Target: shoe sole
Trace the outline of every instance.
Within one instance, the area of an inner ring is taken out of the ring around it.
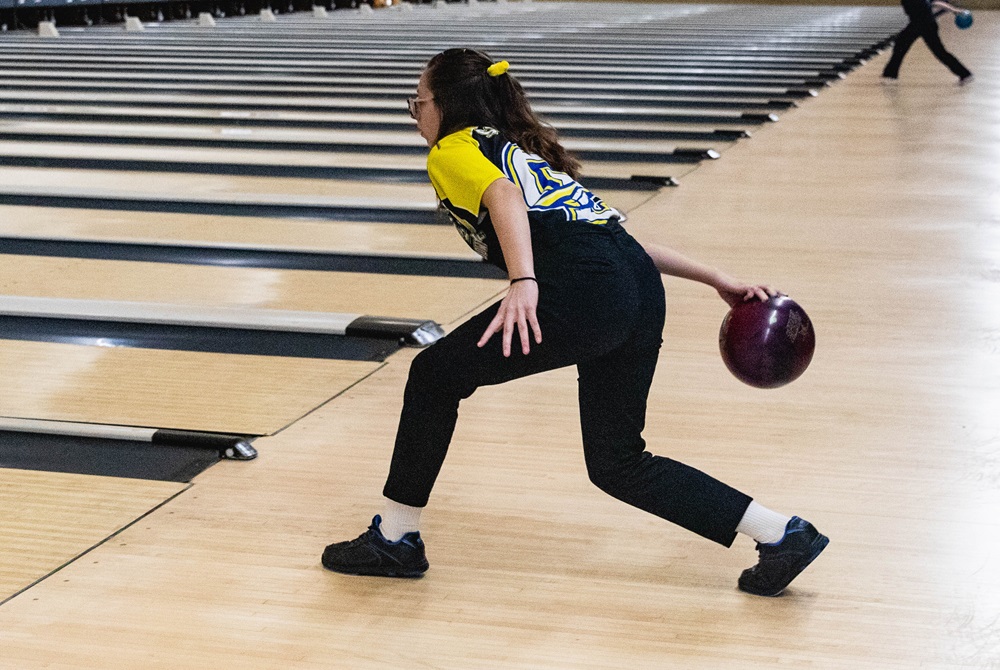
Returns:
[[[418,568],[408,569],[368,569],[364,568],[352,569],[329,566],[324,563],[324,568],[337,573],[361,576],[374,576],[394,578],[421,578],[429,567],[428,562]]]
[[[829,538],[821,534],[810,544],[810,552],[804,556],[791,572],[788,578],[777,589],[770,592],[766,592],[752,591],[739,587],[743,591],[756,595],[767,597],[775,597],[780,595],[790,583],[810,565],[823,551],[829,543]]]

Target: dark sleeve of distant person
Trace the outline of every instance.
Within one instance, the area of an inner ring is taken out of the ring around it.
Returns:
[[[923,23],[934,22],[937,14],[933,12],[929,0],[901,0],[902,6],[905,12],[912,22],[919,23]],[[947,10],[939,10],[942,13]]]

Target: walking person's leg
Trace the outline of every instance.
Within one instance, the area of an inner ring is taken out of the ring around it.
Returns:
[[[881,76],[891,79],[896,79],[899,75],[899,70],[903,60],[908,51],[915,41],[921,34],[921,27],[916,23],[912,21],[895,37],[892,54],[883,71]]]
[[[936,22],[924,27],[921,36],[934,56],[961,80],[965,80],[971,76],[971,72],[952,54],[946,49],[941,41],[938,27]]]

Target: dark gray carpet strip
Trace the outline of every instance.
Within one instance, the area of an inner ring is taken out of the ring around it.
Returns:
[[[133,244],[125,242],[66,241],[16,238],[0,238],[0,254],[115,260],[237,267],[431,276],[505,279],[507,275],[493,265],[481,261],[307,252],[284,250],[257,250],[199,246]]]

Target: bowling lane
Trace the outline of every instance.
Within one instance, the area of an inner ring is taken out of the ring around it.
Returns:
[[[197,126],[161,123],[141,124],[124,124],[92,122],[8,121],[0,122],[0,139],[6,134],[29,135],[53,135],[61,137],[105,137],[104,143],[113,144],[116,138],[140,137],[155,145],[156,140],[210,140],[231,142],[234,147],[241,141],[310,145],[330,149],[339,145],[342,151],[386,152],[425,155],[427,150],[426,142],[413,130],[371,132],[343,130],[311,130],[276,128],[249,128],[226,126],[221,119],[219,126]],[[566,138],[563,144],[568,150],[580,152],[607,152],[626,151],[649,154],[652,161],[656,154],[669,154],[679,149],[702,149],[711,148],[706,141],[661,141],[657,140],[631,141]]]
[[[373,65],[394,64],[421,66],[438,51],[432,48],[415,49],[399,47],[390,51],[364,42],[349,44],[316,43],[310,49],[299,45],[289,45],[278,51],[264,44],[249,42],[242,46],[223,46],[207,41],[198,43],[197,54],[202,62],[225,67],[232,67],[244,64],[279,67],[296,66],[316,66],[329,62],[354,63],[370,69]],[[629,54],[603,52],[580,46],[571,54],[546,53],[525,47],[511,45],[504,48],[501,55],[509,61],[556,67],[586,63],[593,67],[636,66],[654,66],[687,64],[739,67],[781,67],[826,69],[840,63],[841,59],[831,56],[798,56],[794,58],[769,55],[717,55],[682,53],[668,55],[653,52]],[[54,63],[93,64],[130,62],[191,63],[192,44],[181,45],[176,42],[171,45],[151,41],[141,45],[131,44],[109,37],[100,43],[101,53],[95,53],[94,46],[81,39],[74,40],[72,47],[54,47],[36,42],[12,45],[11,54],[0,54],[0,62],[8,61],[23,64],[38,62],[50,65]]]
[[[357,58],[327,58],[321,62],[283,58],[202,58],[195,62],[182,58],[149,55],[140,57],[122,55],[101,57],[65,53],[55,56],[24,55],[20,58],[0,57],[0,62],[9,61],[18,72],[32,71],[44,72],[53,71],[85,72],[106,68],[110,63],[128,64],[129,70],[153,73],[191,73],[223,71],[237,67],[242,74],[251,76],[285,74],[326,76],[331,75],[371,76],[373,62]],[[793,77],[815,77],[828,73],[829,69],[807,64],[763,63],[674,62],[664,59],[654,62],[637,58],[630,63],[614,62],[581,64],[577,61],[543,62],[530,57],[515,60],[508,55],[521,78],[527,81],[557,76],[597,78],[610,75],[657,75],[664,76],[690,74],[745,76],[778,75]],[[416,59],[391,61],[382,59],[378,63],[379,73],[386,77],[419,77],[424,64]]]
[[[3,522],[0,527],[0,603],[48,576],[157,506],[185,490],[189,486],[180,483],[1,468],[0,473],[0,507],[3,511]]]
[[[271,251],[292,251],[476,261],[480,258],[462,240],[451,226],[432,226],[416,224],[294,220],[257,217],[217,216],[148,212],[122,212],[101,210],[19,206],[0,206],[0,237],[53,240],[194,246]]]
[[[57,104],[142,106],[146,105],[164,108],[191,106],[250,110],[317,111],[333,111],[343,106],[345,100],[364,100],[370,102],[379,99],[390,99],[394,108],[402,108],[405,98],[414,94],[411,88],[379,89],[368,87],[340,87],[330,91],[330,97],[285,95],[278,99],[249,95],[213,95],[211,91],[192,91],[184,95],[168,92],[155,93],[138,91],[118,92],[116,87],[105,91],[61,90],[60,85],[46,88],[23,82],[16,90],[0,91],[0,100],[6,104],[47,106]],[[748,95],[743,98],[722,97],[707,93],[696,93],[638,97],[632,93],[595,93],[587,98],[594,107],[608,101],[616,104],[641,103],[648,106],[652,103],[699,108],[725,108],[757,111],[760,106],[787,106],[790,100],[781,100],[782,96]],[[544,101],[553,104],[579,104],[579,95],[565,92],[531,91],[528,97],[533,101]],[[13,88],[13,82],[6,82]]]
[[[437,199],[430,184],[382,183],[362,180],[291,178],[193,173],[0,167],[0,198],[6,196],[7,204],[22,205],[32,203],[32,198],[56,200],[59,207],[75,207],[75,200],[97,200],[102,208],[141,209],[145,207],[167,211],[175,208],[246,214],[259,207],[263,215],[273,209],[302,210],[290,216],[342,220],[427,224],[448,222],[437,215]],[[601,190],[600,194],[609,203],[626,211],[648,200],[656,191]],[[662,176],[663,166],[649,165],[651,175]],[[628,180],[635,173],[623,169],[617,176]],[[141,153],[149,159],[155,153],[147,149]]]
[[[507,286],[503,280],[339,272],[326,272],[184,265],[158,263],[4,255],[0,264],[0,294],[15,296],[164,303],[207,307],[232,307],[355,314],[431,320],[444,325],[458,320],[471,309],[496,297]]]
[[[271,179],[302,179],[303,194],[319,193],[328,195],[365,193],[401,195],[397,203],[416,195],[424,206],[435,199],[426,173],[426,158],[423,155],[393,156],[384,154],[273,151],[233,148],[149,147],[147,146],[66,143],[0,142],[0,163],[30,166],[18,176],[0,181],[0,193],[125,195],[138,198],[142,189],[109,190],[95,181],[100,179],[97,175],[134,171],[136,176],[129,184],[153,182],[168,189],[158,189],[159,196],[147,193],[145,197],[167,197],[161,190],[168,190],[172,182],[146,172],[188,173],[230,179],[259,178],[265,181],[247,185],[241,181],[239,187],[252,193],[252,199],[259,200],[265,192],[273,194],[267,199],[275,204],[283,201],[280,188],[275,189]],[[646,201],[655,191],[624,190],[630,184],[612,184],[606,187],[601,179],[630,180],[633,175],[655,176],[667,180],[690,172],[692,164],[675,163],[665,167],[662,163],[619,163],[610,161],[585,161],[581,181],[608,202],[626,211]],[[82,179],[81,190],[67,188],[77,182],[68,175],[56,178],[62,190],[51,183],[52,177],[35,170],[75,170],[92,177]],[[221,182],[218,190],[232,190],[233,181]],[[23,184],[23,188],[5,188],[5,184]],[[0,167],[0,178],[6,171],[17,167]],[[210,185],[201,178],[195,178],[204,188]],[[111,179],[113,186],[121,183],[121,178]],[[47,184],[39,190],[34,189],[35,183]],[[195,195],[191,189],[183,192],[188,197]]]
[[[248,85],[235,83],[165,82],[151,81],[133,82],[92,80],[79,77],[63,80],[51,78],[41,80],[0,76],[0,86],[35,91],[63,91],[108,92],[123,91],[144,94],[172,94],[182,91],[189,94],[245,96]],[[641,97],[652,95],[698,95],[719,100],[750,97],[804,97],[808,88],[801,85],[750,83],[722,87],[703,82],[635,84],[628,86],[629,93]],[[254,95],[285,99],[300,96],[310,99],[325,98],[338,91],[352,91],[367,85],[363,82],[350,81],[340,84],[313,85],[301,84],[277,84],[254,90]],[[621,96],[623,86],[599,82],[590,84],[586,87],[598,96],[610,95]],[[407,80],[384,84],[383,92],[403,90],[403,95],[412,95],[416,81]],[[574,99],[579,99],[579,95],[568,89],[580,89],[578,84],[560,85],[556,82],[546,86],[545,94],[561,92]],[[533,86],[525,86],[530,99],[539,88]]]
[[[436,198],[430,185],[393,184],[391,189],[370,182],[349,180],[326,180],[170,173],[59,169],[55,168],[0,168],[0,193],[48,196],[78,196],[166,200],[254,202],[276,204],[325,204],[367,209],[376,213],[380,208],[388,210],[406,207],[432,212],[436,209]]]
[[[418,76],[416,71],[410,76],[388,75],[376,79],[367,72],[363,74],[305,74],[293,73],[274,75],[264,74],[250,75],[223,70],[212,72],[158,72],[149,68],[138,68],[126,72],[79,69],[42,70],[13,67],[5,70],[4,77],[13,80],[40,80],[55,79],[82,81],[136,81],[138,85],[157,84],[167,80],[185,84],[197,84],[216,80],[223,84],[268,88],[292,85],[363,85],[416,88]],[[677,73],[623,74],[598,76],[554,71],[546,74],[523,75],[519,77],[529,89],[565,88],[568,84],[576,87],[594,85],[607,90],[620,90],[623,85],[652,85],[657,86],[698,83],[719,88],[741,88],[752,86],[792,87],[810,85],[821,85],[823,80],[804,73],[789,72],[771,75],[742,73],[738,71],[723,71],[715,75],[700,73],[685,74]]]
[[[4,417],[229,433],[240,435],[265,435],[278,431],[371,373],[380,365],[374,362],[212,353],[42,342],[0,339],[0,369],[4,369],[4,384],[0,386],[0,414]]]
[[[371,101],[364,104],[344,104],[344,111],[328,110],[244,110],[240,109],[172,106],[166,107],[131,105],[125,106],[82,104],[67,101],[67,104],[14,104],[0,103],[0,115],[9,120],[91,121],[98,122],[114,121],[120,123],[182,123],[186,125],[213,125],[226,124],[255,128],[286,127],[402,132],[418,135],[414,122],[404,113],[396,113],[403,105],[396,101]],[[545,115],[565,138],[582,136],[586,133],[626,138],[641,133],[699,132],[710,135],[714,130],[743,130],[757,123],[741,111],[704,109],[695,106],[637,110],[620,108],[564,105],[549,107],[537,104],[536,111],[549,110]]]

